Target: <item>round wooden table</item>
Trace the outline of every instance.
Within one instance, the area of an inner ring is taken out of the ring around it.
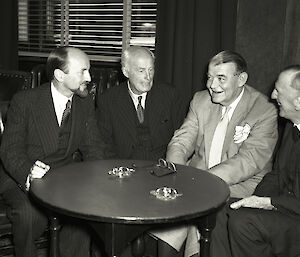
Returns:
[[[110,233],[105,232],[111,236],[110,255],[115,256],[120,254],[126,244],[118,238],[118,232],[137,227],[136,233],[141,233],[148,228],[172,224],[189,223],[198,225],[202,236],[201,256],[209,256],[210,233],[214,226],[216,212],[224,206],[229,197],[229,189],[226,183],[219,178],[204,171],[194,168],[181,165],[176,165],[178,171],[164,176],[156,176],[153,171],[160,169],[164,172],[167,168],[157,168],[154,162],[135,160],[99,160],[99,161],[75,163],[51,170],[41,179],[37,179],[32,182],[30,191],[32,196],[41,204],[56,213],[78,218],[92,222],[101,236],[104,228],[110,227]],[[149,192],[162,187],[175,188],[180,196],[172,200],[161,200]],[[121,178],[108,174],[114,167],[136,167],[130,176]],[[138,235],[131,233],[127,240],[133,239]],[[56,225],[54,220],[54,232]]]

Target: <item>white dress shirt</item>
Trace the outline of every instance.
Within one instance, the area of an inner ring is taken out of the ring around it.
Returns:
[[[129,93],[131,97],[135,107],[135,109],[137,109],[138,101],[138,97],[141,96],[142,96],[141,104],[144,109],[145,109],[145,104],[146,100],[147,92],[143,93],[139,95],[138,95],[134,93],[133,92],[130,87],[129,85],[129,81],[128,83],[128,87]]]
[[[57,119],[59,126],[61,126],[61,122],[64,110],[65,110],[67,102],[68,102],[69,99],[72,103],[72,96],[69,98],[65,96],[58,91],[53,84],[52,82],[51,85],[51,92],[54,106]]]
[[[235,109],[242,97],[244,92],[244,87],[241,92],[237,98],[227,107],[226,106],[222,106],[222,117],[225,114],[226,108],[230,107],[229,111],[228,112],[228,118],[230,122],[231,119]]]

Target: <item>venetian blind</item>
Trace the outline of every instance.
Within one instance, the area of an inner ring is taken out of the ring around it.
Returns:
[[[109,61],[119,61],[122,49],[127,48],[129,44],[147,46],[153,50],[155,43],[156,9],[156,0],[110,0],[110,1],[98,0],[19,0],[19,55],[28,56],[47,56],[51,50],[60,45],[68,45],[78,47],[85,51],[89,55],[92,60]]]

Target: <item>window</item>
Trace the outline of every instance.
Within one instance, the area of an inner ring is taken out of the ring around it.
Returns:
[[[78,47],[85,51],[90,56],[91,60],[108,61],[114,62],[119,61],[122,50],[130,45],[137,45],[146,46],[153,50],[155,44],[156,10],[157,5],[156,0],[19,0],[19,55],[26,56],[47,56],[52,49],[58,46],[67,45]]]

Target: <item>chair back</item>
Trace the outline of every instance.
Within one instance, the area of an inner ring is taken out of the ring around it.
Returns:
[[[28,72],[21,71],[5,70],[0,69],[0,101],[10,101],[15,93],[18,91],[25,89],[31,88],[31,83],[32,81],[31,74]]]

